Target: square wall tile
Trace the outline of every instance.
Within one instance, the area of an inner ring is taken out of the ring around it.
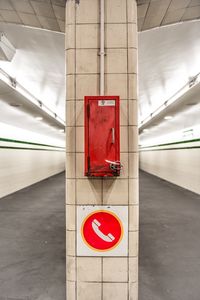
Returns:
[[[120,300],[127,299],[128,295],[128,292],[127,283],[103,283],[103,300]]]
[[[128,178],[128,174],[129,172],[128,167],[129,169],[128,164],[128,153],[124,153],[124,152],[120,154],[120,161],[122,165],[122,168],[120,174],[120,178]]]
[[[11,10],[1,10],[1,14],[3,18],[4,21],[12,23],[20,24],[21,22],[21,21],[18,15],[15,11]]]
[[[127,28],[126,24],[106,24],[105,27],[105,47],[108,48],[126,48],[127,46]]]
[[[99,25],[97,24],[81,24],[76,26],[76,47],[82,49],[87,48],[87,49],[91,48],[95,49],[93,48],[99,49]]]
[[[145,18],[146,14],[149,4],[150,3],[147,3],[151,1],[142,1],[141,3],[140,1],[137,9],[138,19]]]
[[[74,1],[67,1],[66,8],[66,17],[65,15],[66,23],[67,25],[71,24],[75,24],[75,15],[76,5]]]
[[[129,258],[129,282],[138,282],[138,258],[136,257],[131,257],[133,258]]]
[[[121,152],[128,152],[128,126],[121,126],[120,129],[120,148]]]
[[[97,281],[101,282],[102,279],[100,278],[102,277],[101,272],[101,258],[99,257],[77,257],[77,275],[78,281],[88,281],[86,282],[93,281],[91,282]]]
[[[71,177],[71,179],[75,178],[75,153],[66,153],[66,178],[70,179]]]
[[[128,123],[128,102],[127,100],[124,100],[120,101],[120,125],[126,125],[127,127]]]
[[[128,5],[127,9],[128,15],[128,23],[137,23],[137,2],[134,0],[127,0],[127,5]]]
[[[84,23],[99,23],[99,9],[100,9],[98,0],[85,0],[80,2],[79,7],[76,12],[77,12],[76,19],[77,24]],[[88,13],[89,12],[91,13]]]
[[[76,287],[75,282],[67,281],[66,286],[66,294],[67,300],[69,299],[72,300],[76,300]]]
[[[38,14],[37,18],[38,16],[39,21],[43,28],[54,31],[60,31],[60,28],[58,23],[56,19],[47,17],[39,16]]]
[[[75,25],[67,25],[66,28],[65,43],[65,49],[75,49]]]
[[[10,3],[11,2],[9,2],[6,0],[1,0],[0,3],[0,9],[3,10],[12,10],[13,8]]]
[[[75,74],[75,67],[76,63],[75,58],[75,51],[74,49],[70,49],[66,51],[66,62],[67,74],[71,74],[71,75]]]
[[[77,75],[76,78],[76,93],[77,99],[84,99],[84,96],[87,95],[98,95],[99,93],[99,75],[93,74],[88,75],[88,74],[86,75]]]
[[[131,74],[129,73],[133,73],[137,74],[138,73],[138,69],[137,54],[137,49],[133,48],[129,48],[128,51],[128,73]]]
[[[129,300],[138,300],[138,284],[137,282],[135,283],[130,283],[129,286]]]
[[[138,48],[138,33],[137,24],[131,23],[129,23],[128,26],[128,48]]]
[[[76,153],[76,178],[85,178],[84,173],[84,164],[85,166],[84,157],[85,159],[84,153]]]
[[[97,283],[83,282],[78,282],[77,291],[77,300],[102,300],[101,293],[101,283]],[[70,298],[69,300],[71,300]]]
[[[84,126],[84,101],[76,101],[76,125],[79,126]]]
[[[138,152],[138,130],[137,126],[129,126],[129,151],[132,152]]]
[[[66,204],[75,204],[75,179],[66,179]]]
[[[57,21],[59,25],[60,31],[64,33],[65,33],[65,21],[64,21],[57,19]]]
[[[50,3],[42,2],[31,1],[31,4],[34,9],[35,13],[39,16],[47,17],[49,18],[53,18],[55,17],[54,12],[52,8],[52,5]]]
[[[76,230],[76,212],[75,205],[66,205],[66,229],[70,231],[72,231]]]
[[[138,231],[139,225],[139,206],[137,205],[132,205],[134,206],[129,206],[129,231]]]
[[[76,127],[76,151],[79,152],[84,152],[84,127]]]
[[[138,179],[129,179],[129,204],[134,205],[134,204],[138,204],[139,202],[139,186]]]
[[[199,5],[196,7],[188,7],[185,11],[185,12],[182,17],[181,20],[182,21],[186,20],[190,20],[195,19],[200,17],[200,7]]]
[[[186,10],[184,9],[186,8],[181,8],[183,9],[178,9],[170,11],[168,10],[162,22],[162,25],[168,25],[166,24],[176,23],[180,21]]]
[[[139,236],[139,232],[137,231],[130,231],[129,234],[129,256],[132,257],[137,257],[138,255],[138,248]]]
[[[127,205],[128,203],[128,181],[125,179],[107,179],[103,180],[103,204],[106,205]]]
[[[107,0],[105,3],[105,22],[108,23],[126,23],[126,1],[122,0]]]
[[[34,15],[36,14],[22,13],[18,12],[18,14],[24,25],[27,25],[33,27],[41,27],[41,23],[40,25],[38,18]]]
[[[75,101],[66,101],[66,126],[75,126]]]
[[[137,100],[129,100],[128,102],[128,106],[129,110],[128,108],[129,116],[128,114],[129,121],[129,125],[136,126],[138,125],[138,104]]]
[[[115,258],[105,257],[107,258],[103,258],[103,281],[106,282],[127,282],[128,278],[128,258],[118,258],[120,257]]]
[[[128,77],[129,84],[128,91],[128,99],[137,99],[138,92],[137,88],[138,90],[137,85],[137,75],[135,74],[129,74]]]
[[[100,63],[98,52],[99,54],[99,50],[95,49],[77,49],[76,52],[77,53],[76,58],[76,73],[79,74],[98,73],[99,71],[99,61]]]
[[[82,205],[92,204],[91,205],[101,204],[102,192],[102,180],[100,179],[90,179],[87,178],[83,179],[77,179],[76,183],[77,185],[77,204]]]
[[[139,175],[138,174],[139,164],[138,166],[139,154],[137,153],[129,153],[129,178],[138,178]]]
[[[66,152],[75,152],[75,127],[66,127]]]
[[[75,100],[75,75],[67,75],[66,78],[66,100]]]
[[[127,99],[127,88],[128,90],[127,81],[127,74],[106,74],[105,77],[105,93],[108,95],[119,95],[121,99]]]
[[[71,256],[66,256],[66,275],[67,281],[75,281],[76,279],[76,258]]]
[[[125,49],[109,49],[106,51],[105,66],[105,73],[127,73],[127,50]],[[119,82],[118,84],[120,84]]]
[[[53,5],[53,8],[56,18],[59,20],[65,21],[65,11],[64,7],[58,6],[60,5]]]
[[[75,247],[75,237],[76,233],[75,231],[71,231],[67,230],[66,235],[66,251],[67,255],[71,256],[75,256],[76,252]]]

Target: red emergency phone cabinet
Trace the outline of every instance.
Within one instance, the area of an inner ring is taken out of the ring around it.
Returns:
[[[120,116],[119,111],[120,105],[120,101],[119,96],[85,96],[85,101],[84,105],[85,109],[85,176],[94,177],[110,177],[119,176],[121,167],[120,160],[120,122],[119,120]]]

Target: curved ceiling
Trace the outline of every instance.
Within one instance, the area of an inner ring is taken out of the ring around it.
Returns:
[[[139,31],[142,31],[157,27],[164,26],[170,24],[191,20],[200,19],[200,0],[137,0],[138,6],[138,27]]]
[[[140,121],[145,119],[147,117],[172,96],[188,82],[190,78],[200,72],[200,21],[194,21],[161,28],[150,31],[140,33],[139,36],[139,89]]]
[[[11,24],[0,24],[0,31],[4,32],[8,39],[17,50],[12,62],[0,61],[0,67],[11,76],[38,99],[41,101],[63,119],[65,118],[65,105],[64,101],[65,97],[65,70],[64,57],[65,53],[64,48],[64,35],[60,33],[35,29]]]
[[[32,27],[36,27],[50,30],[54,31],[63,32],[65,31],[65,0],[0,0],[0,21],[7,23],[12,23],[24,25]]]
[[[65,57],[64,44],[64,34],[61,33],[26,27],[20,25],[0,23],[0,31],[4,32],[9,40],[16,49],[15,55],[11,62],[4,61],[0,61],[0,68],[12,77],[32,95],[59,116],[60,118],[65,119],[65,66],[64,61]],[[60,126],[57,126],[54,120],[47,122],[46,118],[41,111],[37,111],[32,107],[29,111],[25,111],[25,105],[18,107],[14,107],[16,102],[18,105],[23,97],[19,94],[17,97],[17,91],[10,92],[10,87],[6,91],[0,82],[0,98],[1,118],[0,122],[14,126],[19,128],[23,128],[32,132],[36,132],[42,135],[64,141],[64,134],[60,130]],[[43,117],[43,121],[38,121],[36,117]]]
[[[0,22],[12,23],[41,28],[56,31],[65,32],[65,6],[66,0],[0,0]],[[166,25],[200,18],[200,0],[137,0],[138,8],[138,28],[140,32],[149,29]],[[85,1],[87,0],[80,0]]]
[[[144,142],[172,134],[177,131],[182,131],[184,137],[184,131],[189,128],[195,128],[199,125],[200,107],[200,100],[199,96],[200,90],[200,83],[195,88],[195,94],[187,91],[184,87],[189,87],[188,82],[198,74],[200,73],[200,20],[198,21],[188,22],[139,33],[139,39],[139,113],[140,111],[139,122],[151,118],[146,126],[140,137],[140,141]],[[154,112],[169,99],[181,89],[184,92],[182,96],[177,97],[177,103],[182,97],[186,98],[185,104],[180,101],[179,108],[169,110],[165,107],[164,111],[158,113],[160,120],[152,117]],[[170,116],[170,119],[165,119],[166,116]]]

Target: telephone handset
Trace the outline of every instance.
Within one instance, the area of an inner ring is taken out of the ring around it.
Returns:
[[[103,234],[99,227],[101,226],[101,223],[99,222],[95,219],[92,222],[92,227],[95,233],[103,240],[107,242],[111,242],[115,240],[115,237],[110,233],[107,235]]]

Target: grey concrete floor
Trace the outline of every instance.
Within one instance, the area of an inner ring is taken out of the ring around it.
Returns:
[[[6,197],[0,199],[0,300],[65,300],[65,241],[64,172]],[[140,249],[139,300],[200,300],[200,241],[199,237],[200,229],[200,196],[194,194],[146,173],[140,172]]]
[[[6,197],[0,199],[0,300],[65,300],[65,199],[65,191],[64,172]]]
[[[200,300],[200,205],[200,196],[185,190],[151,175],[141,172],[140,175],[140,251],[139,300]]]

